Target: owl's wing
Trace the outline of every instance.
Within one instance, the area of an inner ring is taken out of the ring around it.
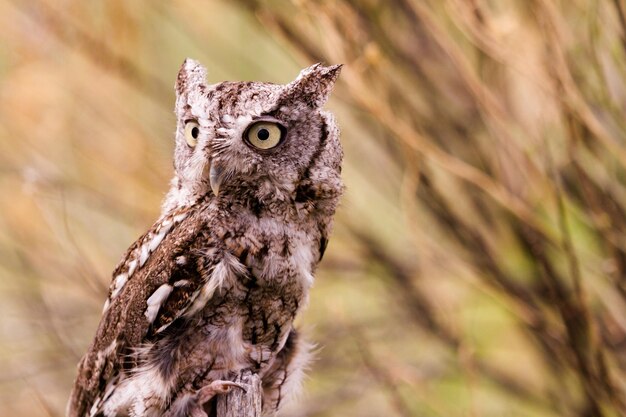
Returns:
[[[79,365],[78,374],[68,407],[68,417],[84,417],[102,396],[110,381],[119,373],[120,369],[131,370],[135,365],[132,353],[147,341],[159,338],[161,334],[176,318],[193,313],[203,307],[220,284],[220,278],[216,271],[216,259],[206,255],[215,245],[201,217],[192,212],[188,212],[169,223],[165,220],[158,223],[129,249],[123,261],[116,268],[107,303],[94,340]],[[161,236],[164,221],[168,231]]]

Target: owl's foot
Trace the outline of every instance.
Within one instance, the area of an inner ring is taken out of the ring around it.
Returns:
[[[212,399],[215,395],[222,394],[226,394],[230,392],[233,387],[241,388],[244,392],[247,392],[246,385],[226,380],[216,380],[203,387],[196,392],[196,400],[198,405],[202,406]]]
[[[162,417],[208,417],[206,406],[211,399],[217,395],[229,393],[234,387],[247,391],[246,385],[230,381],[222,380],[216,380],[198,390],[194,393],[188,393],[180,397],[172,404],[170,408]]]

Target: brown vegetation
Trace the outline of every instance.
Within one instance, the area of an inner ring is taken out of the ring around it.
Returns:
[[[196,2],[58,2],[2,0],[0,4],[0,205],[0,415],[61,415],[77,362],[95,329],[109,274],[124,249],[154,221],[171,172],[173,81],[184,56],[197,58],[209,67],[210,79],[260,79],[286,83],[300,68],[317,61],[345,64],[331,108],[337,113],[346,150],[345,178],[348,191],[303,324],[321,347],[299,404],[285,413],[294,416],[517,416],[626,416],[626,17],[622,1],[417,0],[278,1]]]

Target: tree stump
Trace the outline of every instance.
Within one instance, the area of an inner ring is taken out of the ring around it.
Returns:
[[[221,395],[217,397],[217,417],[260,417],[262,406],[262,394],[261,381],[258,375],[247,372],[239,376],[235,381],[244,385],[248,388],[244,391],[240,389],[234,388],[226,395]]]

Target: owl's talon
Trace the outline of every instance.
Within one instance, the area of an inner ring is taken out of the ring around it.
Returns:
[[[247,386],[236,382],[224,380],[216,380],[203,387],[197,391],[196,396],[198,404],[203,405],[213,398],[215,396],[219,394],[226,394],[230,392],[233,387],[241,388],[244,392],[247,392]]]

